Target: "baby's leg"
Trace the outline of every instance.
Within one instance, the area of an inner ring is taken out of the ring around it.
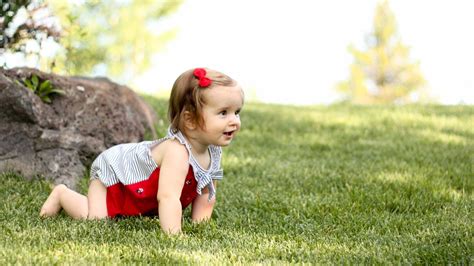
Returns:
[[[40,212],[40,216],[47,217],[56,215],[63,207],[67,214],[76,219],[87,218],[88,212],[88,208],[87,197],[72,190],[68,188],[64,185],[57,185],[53,190],[43,205]]]
[[[106,201],[106,195],[107,191],[105,185],[97,179],[93,179],[90,184],[87,198],[88,200],[88,208],[89,212],[88,215],[88,219],[101,219],[106,218],[108,214],[107,210]]]

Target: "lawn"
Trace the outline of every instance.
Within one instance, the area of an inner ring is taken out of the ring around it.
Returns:
[[[104,221],[75,221],[64,215],[48,219],[39,219],[38,212],[50,189],[48,182],[39,180],[25,181],[20,176],[10,173],[0,175],[2,182],[0,193],[0,264],[128,264],[132,263],[205,264],[276,264],[309,263],[313,264],[344,263],[384,264],[388,263],[431,264],[473,264],[474,142],[474,106],[376,106],[368,107],[343,105],[304,107],[258,104],[254,103],[245,105],[242,115],[242,131],[233,144],[224,150],[224,180],[218,184],[218,202],[211,222],[198,225],[190,224],[189,209],[185,212],[183,235],[176,237],[170,237],[160,232],[158,218],[132,218]],[[148,97],[146,98],[164,119],[166,111],[166,101]],[[161,135],[166,131],[167,123],[162,121],[156,124]],[[87,183],[85,178],[82,184],[82,191]]]

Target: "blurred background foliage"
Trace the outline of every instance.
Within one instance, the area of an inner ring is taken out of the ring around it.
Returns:
[[[122,81],[141,73],[149,67],[152,55],[161,49],[166,42],[173,38],[176,30],[162,27],[159,22],[178,9],[182,1],[178,0],[155,1],[151,0],[129,0],[125,1],[105,0],[68,0],[30,0],[22,1],[2,0],[0,12],[0,57],[5,52],[21,54],[28,60],[36,61],[41,70],[70,75],[87,75],[93,73],[100,73]],[[56,51],[52,55],[47,53],[52,50]]]
[[[126,83],[149,68],[152,58],[167,42],[175,37],[176,32],[175,28],[167,28],[163,21],[179,7],[183,0],[166,0],[162,1],[146,0],[16,0],[2,0],[0,12],[0,60],[5,52],[20,54],[28,60],[35,61],[38,68],[44,71],[70,75],[104,75],[119,82]],[[337,90],[345,96],[345,101],[358,104],[405,103],[416,101],[430,100],[424,90],[425,80],[420,70],[419,63],[410,58],[410,48],[402,43],[398,33],[396,19],[387,0],[383,0],[377,4],[373,21],[373,31],[365,36],[365,47],[359,49],[350,44],[348,49],[353,58],[348,79],[337,84]]]
[[[347,101],[360,104],[387,103],[407,103],[417,100],[423,100],[427,98],[422,89],[425,81],[419,67],[419,63],[410,59],[409,55],[410,49],[401,42],[397,29],[396,19],[389,5],[389,1],[382,1],[377,5],[373,21],[373,31],[365,37],[365,49],[358,49],[351,44],[348,48],[354,59],[350,67],[350,75],[348,79],[339,83],[336,88],[341,92],[345,94]]]

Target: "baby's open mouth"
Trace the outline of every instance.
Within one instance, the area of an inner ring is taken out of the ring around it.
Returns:
[[[235,131],[235,130],[231,131],[225,132],[223,133],[227,136],[232,136]]]

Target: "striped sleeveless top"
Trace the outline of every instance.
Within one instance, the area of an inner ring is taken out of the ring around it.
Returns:
[[[215,196],[215,189],[212,180],[221,180],[223,177],[223,171],[220,167],[222,152],[222,148],[219,146],[210,145],[209,150],[211,161],[209,169],[205,169],[201,167],[191,152],[191,147],[186,138],[180,131],[174,132],[169,127],[167,136],[158,140],[152,141],[145,141],[137,143],[129,143],[116,145],[102,152],[94,161],[91,166],[90,179],[98,179],[107,187],[120,183],[127,185],[134,184],[149,179],[153,171],[159,167],[152,158],[151,153],[152,148],[166,140],[171,139],[175,139],[185,146],[189,155],[189,163],[193,170],[194,176],[197,183],[197,192],[200,196],[203,188],[208,187],[209,191],[209,201]]]

